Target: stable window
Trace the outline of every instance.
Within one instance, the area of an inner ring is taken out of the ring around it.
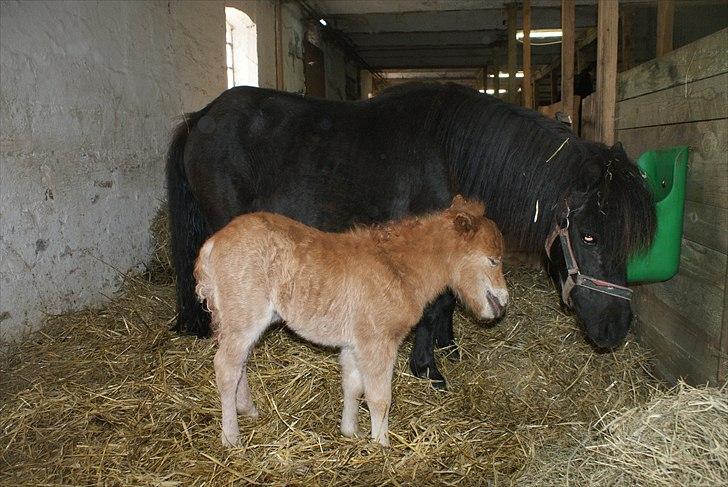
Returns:
[[[249,16],[236,8],[226,7],[226,42],[227,76],[228,88],[244,85],[251,86],[258,86],[257,30],[255,24]]]

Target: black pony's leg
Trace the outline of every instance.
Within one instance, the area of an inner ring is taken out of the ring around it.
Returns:
[[[459,350],[454,338],[453,319],[454,310],[456,303],[456,299],[453,293],[449,291],[442,295],[439,303],[440,307],[440,313],[434,320],[434,324],[435,328],[434,335],[435,344],[437,348],[447,349],[447,357],[452,360],[457,361],[460,357]]]
[[[455,301],[451,293],[445,293],[433,301],[425,310],[422,318],[416,327],[414,341],[410,361],[410,368],[415,376],[431,380],[434,387],[440,389],[446,389],[446,380],[438,370],[434,355],[434,345],[435,331],[440,322],[449,320],[451,324]]]

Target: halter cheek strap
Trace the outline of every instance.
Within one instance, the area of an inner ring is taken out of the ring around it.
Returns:
[[[632,294],[632,290],[627,287],[619,285],[585,275],[581,273],[572,246],[568,231],[569,227],[569,218],[571,211],[568,207],[564,225],[555,224],[545,243],[545,250],[548,257],[551,258],[550,253],[551,248],[557,238],[559,239],[565,261],[568,276],[565,281],[562,281],[562,299],[567,305],[572,306],[571,297],[571,293],[575,286],[579,286],[589,290],[609,295],[620,299],[631,300]]]

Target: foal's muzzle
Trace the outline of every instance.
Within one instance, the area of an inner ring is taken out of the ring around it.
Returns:
[[[505,311],[505,306],[501,304],[499,300],[495,295],[488,291],[486,295],[486,299],[492,308],[494,313],[494,318],[497,318],[503,315]]]

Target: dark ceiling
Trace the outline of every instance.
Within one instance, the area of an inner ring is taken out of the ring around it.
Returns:
[[[345,33],[356,46],[359,53],[371,67],[379,70],[386,69],[468,67],[474,68],[489,64],[505,65],[506,61],[506,10],[504,1],[473,0],[313,0],[308,3],[324,17],[329,25]],[[532,0],[532,29],[560,28],[560,0]],[[596,26],[596,0],[576,0],[576,29]],[[534,46],[532,50],[532,65],[548,64],[560,51],[559,43],[546,46]],[[519,29],[521,24],[521,13],[519,7],[518,18]]]

